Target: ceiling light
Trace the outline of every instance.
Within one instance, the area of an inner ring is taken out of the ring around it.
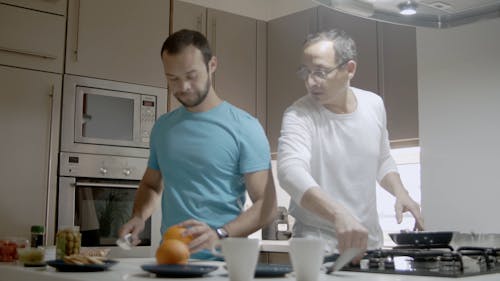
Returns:
[[[400,14],[405,15],[412,15],[416,14],[417,3],[416,3],[412,1],[405,1],[407,2],[400,3],[398,6],[400,10]]]

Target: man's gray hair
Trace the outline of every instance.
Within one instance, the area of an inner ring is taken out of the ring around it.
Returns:
[[[333,30],[323,31],[308,35],[305,42],[303,46],[305,48],[315,43],[322,41],[332,41],[335,53],[335,63],[338,64],[343,63],[349,60],[357,61],[357,56],[356,45],[353,39],[342,30],[336,29],[331,29]]]

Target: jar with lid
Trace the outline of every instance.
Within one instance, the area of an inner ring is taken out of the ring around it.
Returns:
[[[43,246],[44,236],[44,226],[40,225],[34,225],[32,226],[31,227],[31,243],[30,243],[32,248],[36,248],[39,246]]]
[[[75,254],[79,254],[81,245],[81,234],[79,230],[79,226],[73,226],[69,227],[64,227],[59,230],[56,235],[56,259],[62,259],[66,256]]]

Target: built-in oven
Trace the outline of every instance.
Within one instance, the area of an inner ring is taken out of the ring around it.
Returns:
[[[116,244],[118,230],[131,216],[134,199],[138,186],[146,168],[149,155],[149,138],[152,127],[157,118],[166,112],[167,89],[70,75],[65,75],[62,99],[61,142],[58,185],[57,224],[58,228],[74,225],[79,226],[82,234],[82,246],[111,248],[111,257],[152,257],[159,243],[161,218],[159,205],[141,235],[142,244],[129,251],[121,250]]]
[[[148,157],[149,135],[156,118],[166,111],[167,90],[162,88],[89,78],[65,74],[62,106],[61,151],[136,157]]]
[[[141,243],[131,250],[125,251],[116,246],[118,229],[129,220],[131,215],[136,191],[147,164],[147,159],[140,158],[62,152],[60,156],[60,171],[58,197],[58,227],[78,225],[82,234],[81,241],[83,247],[100,247],[111,248],[110,257],[151,257],[158,246],[161,236],[160,232],[161,216],[159,205],[153,215],[146,223],[145,229],[140,236]]]

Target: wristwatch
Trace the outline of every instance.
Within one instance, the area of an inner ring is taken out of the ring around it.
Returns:
[[[223,239],[229,237],[229,233],[222,227],[218,228],[217,227],[215,231],[219,239]]]

